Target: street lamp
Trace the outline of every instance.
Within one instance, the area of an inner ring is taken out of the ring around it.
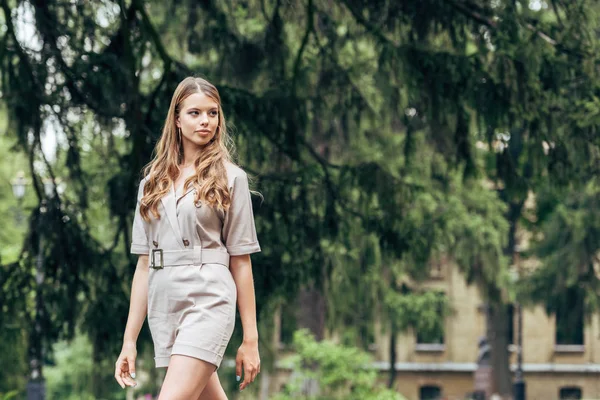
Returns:
[[[11,182],[13,193],[15,197],[19,202],[19,204],[22,200],[24,196],[26,183],[25,174],[23,171],[18,171],[16,176]]]
[[[522,365],[523,361],[522,340],[523,327],[522,318],[522,308],[521,304],[517,302],[515,306],[517,313],[517,366],[515,374],[514,389],[514,400],[526,400],[526,385],[523,376],[523,372]]]
[[[523,366],[523,318],[522,307],[518,300],[516,300],[514,309],[515,309],[517,316],[517,344],[516,348],[517,352],[517,363],[513,387],[514,400],[526,400],[526,385],[524,379],[522,364]],[[514,263],[515,267],[512,271],[511,277],[515,283],[520,277],[520,250],[519,246],[515,246]]]
[[[44,192],[47,197],[52,197],[54,193],[54,184],[51,178],[45,178],[43,181]]]
[[[21,223],[23,218],[22,213],[21,207],[23,198],[24,198],[26,185],[25,173],[22,171],[18,171],[16,177],[11,180],[11,184],[13,192],[13,194],[17,200],[18,204],[16,215],[16,219],[17,225]]]
[[[43,238],[42,229],[47,209],[47,203],[45,198],[41,200],[38,211],[38,251],[36,259],[35,290],[35,305],[34,328],[30,336],[30,347],[29,351],[30,363],[30,376],[27,385],[27,400],[45,400],[45,382],[42,372],[43,358],[44,360],[42,325],[44,309],[43,305],[42,288],[44,280],[43,253]],[[25,194],[26,184],[25,176],[24,172],[19,171],[16,176],[11,182],[14,196],[16,197],[20,205]],[[43,183],[44,189],[44,194],[49,198],[54,195],[54,182],[50,179],[44,179]]]

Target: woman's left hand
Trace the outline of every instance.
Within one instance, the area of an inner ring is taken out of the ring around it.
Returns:
[[[258,349],[258,340],[254,340],[250,341],[244,341],[238,350],[236,358],[236,380],[240,380],[242,373],[242,367],[244,372],[244,379],[239,388],[242,390],[255,380],[256,376],[260,373],[260,359]]]

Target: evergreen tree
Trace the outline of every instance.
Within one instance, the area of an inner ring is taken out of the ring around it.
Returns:
[[[25,315],[33,319],[31,303],[25,302],[20,292],[42,289],[45,342],[72,336],[78,323],[91,337],[95,356],[115,354],[125,322],[128,284],[136,260],[127,254],[137,181],[159,135],[173,89],[184,76],[201,73],[219,86],[228,120],[234,123],[240,164],[255,178],[254,185],[265,197],[254,206],[263,252],[254,258],[258,311],[274,299],[295,297],[301,288],[321,306],[312,312],[314,335],[322,338],[326,323],[325,305],[332,302],[330,323],[338,322],[335,307],[344,307],[337,287],[362,286],[362,275],[374,280],[369,302],[378,302],[374,293],[386,293],[382,306],[393,319],[392,332],[403,328],[410,319],[396,321],[398,298],[404,296],[401,277],[425,278],[430,261],[445,253],[456,259],[469,280],[477,284],[489,305],[496,388],[502,395],[510,392],[504,313],[506,270],[514,252],[514,234],[527,193],[546,179],[565,184],[588,177],[598,164],[598,136],[595,132],[596,95],[595,2],[549,1],[546,8],[532,9],[529,1],[436,0],[391,2],[328,1],[308,0],[302,2],[130,1],[79,2],[0,0],[6,30],[0,31],[2,95],[10,114],[9,131],[27,157],[36,197],[43,200],[42,177],[68,176],[68,191],[49,199],[47,214],[33,212],[20,259],[2,267],[0,304],[11,309],[0,318]],[[37,48],[27,48],[17,40],[16,14],[33,16]],[[54,164],[41,152],[41,140],[51,121],[63,141]],[[31,272],[35,257],[41,249],[46,272],[42,286],[36,286]],[[107,192],[106,209],[95,202]],[[108,167],[98,177],[101,162]],[[40,235],[46,246],[38,249]]]

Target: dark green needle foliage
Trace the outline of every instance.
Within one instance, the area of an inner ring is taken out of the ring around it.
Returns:
[[[35,261],[41,234],[43,246],[44,344],[72,336],[77,326],[90,336],[96,361],[116,358],[127,313],[130,281],[136,261],[128,252],[137,184],[159,136],[173,89],[187,75],[205,76],[218,86],[237,147],[237,160],[253,178],[252,185],[263,197],[254,196],[254,211],[263,252],[253,257],[259,319],[267,321],[272,302],[290,301],[305,284],[327,296],[327,327],[347,332],[343,340],[365,347],[373,336],[373,322],[384,317],[383,327],[395,333],[415,326],[415,311],[429,315],[440,303],[421,299],[417,283],[429,276],[431,264],[448,255],[491,304],[506,303],[507,269],[515,249],[515,228],[523,223],[526,196],[551,181],[573,207],[579,188],[588,187],[583,213],[594,204],[589,182],[598,174],[599,156],[596,31],[598,6],[592,1],[459,0],[397,1],[213,1],[103,1],[91,2],[0,0],[3,28],[0,32],[1,95],[10,115],[7,133],[27,160],[36,198],[43,199],[42,177],[60,177],[68,182],[67,190],[51,198],[45,216],[33,211],[21,254],[16,260],[4,261],[0,271],[2,322],[14,317],[27,326],[34,316]],[[592,232],[586,239],[569,239],[571,266],[595,289],[597,276],[590,273]],[[52,157],[42,151],[42,138],[55,133],[60,141]],[[546,283],[534,291],[543,302],[552,277],[546,272]],[[35,29],[27,41],[19,36],[28,18]],[[569,220],[548,216],[548,226],[559,226]],[[411,312],[399,313],[398,308],[409,303]],[[551,251],[543,254],[554,265]],[[148,343],[145,330],[139,343]],[[510,382],[506,374],[496,380]]]

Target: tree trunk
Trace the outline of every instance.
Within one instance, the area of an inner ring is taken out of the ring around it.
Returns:
[[[297,300],[298,305],[296,315],[297,328],[300,329],[304,328],[309,329],[314,336],[315,340],[320,341],[324,339],[325,327],[326,303],[322,288],[321,289],[313,285],[302,288],[299,292]],[[314,378],[305,378],[300,385],[301,389],[301,393],[305,396],[316,396],[320,393],[320,389],[318,379]],[[306,365],[303,367],[312,369],[317,366]]]
[[[90,385],[91,383],[91,391],[94,397],[98,399],[105,398],[106,393],[105,392],[103,383],[102,378],[104,376],[102,372],[102,359],[101,354],[98,350],[98,348],[94,342],[92,345],[92,375]]]
[[[491,387],[491,392],[501,395],[503,399],[512,399],[512,378],[509,366],[508,335],[508,329],[509,325],[507,308],[503,302],[489,302],[487,309],[487,336],[491,351],[492,378]]]
[[[314,335],[316,341],[320,341],[324,338],[325,328],[325,322],[326,306],[325,297],[320,289],[313,286],[303,288],[299,291],[297,303],[298,303],[296,319],[297,317],[297,325],[299,329],[306,328]]]
[[[396,373],[395,366],[397,354],[396,353],[396,342],[397,330],[396,325],[393,320],[391,323],[390,336],[390,345],[389,354],[390,364],[389,375],[388,388],[393,389],[396,377]]]
[[[493,281],[487,287],[488,302],[486,324],[487,322],[487,336],[491,351],[492,377],[492,393],[497,393],[501,395],[503,399],[512,399],[513,395],[512,390],[512,375],[510,369],[510,360],[508,348],[508,331],[512,326],[512,321],[509,321],[509,317],[507,309],[507,305],[499,287]],[[521,215],[526,196],[518,201],[507,201],[505,192],[501,192],[501,196],[508,204],[508,210],[507,219],[510,225],[508,235],[507,245],[504,252],[510,259],[512,264],[514,260],[517,242],[516,235],[518,221]]]

